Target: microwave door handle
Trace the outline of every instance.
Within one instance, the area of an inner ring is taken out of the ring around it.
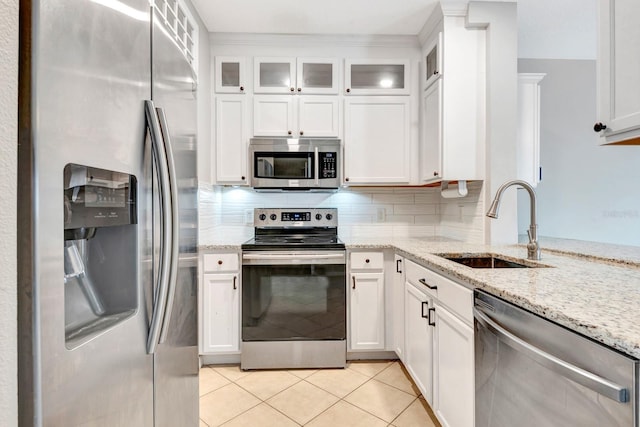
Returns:
[[[169,284],[170,249],[171,245],[170,215],[169,184],[166,155],[162,146],[161,130],[153,102],[145,100],[145,114],[152,144],[153,160],[157,168],[158,182],[158,191],[160,203],[160,216],[161,220],[160,233],[160,252],[158,276],[153,298],[153,308],[147,343],[147,354],[154,354],[158,344],[162,322],[162,317],[165,310]]]
[[[160,126],[162,133],[167,162],[169,185],[169,194],[171,210],[170,220],[171,230],[171,238],[169,278],[169,286],[167,294],[167,298],[160,335],[160,343],[165,342],[169,328],[175,296],[179,256],[179,230],[178,221],[179,217],[178,196],[178,185],[172,148],[172,144],[165,114],[163,108],[156,108]]]
[[[315,171],[314,169],[315,185],[319,187],[319,152],[318,147],[315,147],[314,153],[315,157],[315,163],[314,161]]]
[[[622,386],[556,357],[537,347],[525,341],[511,332],[505,329],[477,307],[473,307],[473,313],[474,317],[479,324],[493,333],[503,342],[517,351],[521,352],[545,367],[569,379],[617,402],[624,403],[629,401],[628,390]]]

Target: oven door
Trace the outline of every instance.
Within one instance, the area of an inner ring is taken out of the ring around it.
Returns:
[[[242,342],[261,341],[299,341],[346,340],[346,280],[345,251],[306,251],[290,252],[282,251],[256,252],[243,251],[242,282]]]

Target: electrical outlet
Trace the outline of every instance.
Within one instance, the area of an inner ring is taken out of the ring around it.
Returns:
[[[376,221],[379,222],[384,222],[386,219],[386,212],[385,208],[379,207],[381,208],[377,208],[376,217]]]
[[[249,225],[253,225],[253,210],[251,209],[246,209],[244,212],[244,220],[245,224]]]

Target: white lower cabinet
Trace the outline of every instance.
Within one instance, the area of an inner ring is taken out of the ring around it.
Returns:
[[[474,427],[474,417],[475,391],[473,310],[473,294],[472,290],[412,261],[404,259],[405,288],[404,299],[404,364],[412,378],[444,427]]]
[[[434,394],[433,409],[443,427],[474,427],[474,334],[473,327],[456,316],[436,302],[435,311],[435,321],[434,384],[433,390]]]
[[[349,267],[350,271],[347,285],[349,290],[349,316],[348,343],[349,350],[385,350],[385,315],[384,256],[382,252],[352,252],[349,257]]]
[[[429,309],[433,307],[433,299],[423,291],[410,283],[405,281],[405,347],[404,364],[422,394],[430,405],[433,405],[432,387],[433,367],[433,329],[429,324]]]
[[[203,261],[203,271],[201,286],[201,327],[200,354],[232,353],[240,351],[240,280],[237,253],[228,253],[224,254],[205,254]]]
[[[385,350],[385,339],[384,294],[384,273],[352,273],[350,279],[350,350]]]

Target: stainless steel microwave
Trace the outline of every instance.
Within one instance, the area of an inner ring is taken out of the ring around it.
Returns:
[[[250,140],[249,150],[252,188],[261,189],[300,190],[327,190],[336,189],[341,185],[342,171],[341,141],[337,139],[254,138]]]

